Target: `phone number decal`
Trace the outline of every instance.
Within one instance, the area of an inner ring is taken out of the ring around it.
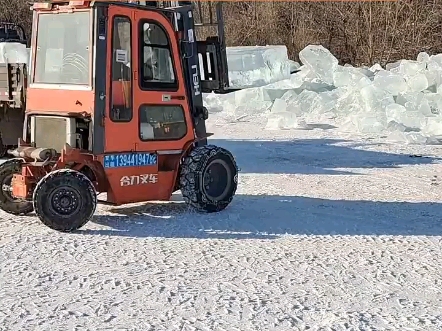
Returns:
[[[156,165],[157,163],[157,155],[153,153],[125,153],[121,154],[110,154],[104,156],[104,167],[107,168],[130,167]]]

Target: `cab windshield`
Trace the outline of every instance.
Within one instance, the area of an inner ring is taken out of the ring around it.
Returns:
[[[55,84],[86,85],[90,85],[91,78],[90,65],[91,39],[90,36],[91,18],[90,11],[83,11],[71,13],[42,13],[38,15],[38,22],[36,46],[35,68],[34,83]]]

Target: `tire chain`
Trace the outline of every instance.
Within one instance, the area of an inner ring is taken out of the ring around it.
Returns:
[[[202,176],[202,172],[211,158],[217,154],[223,154],[228,156],[238,172],[238,167],[231,153],[223,148],[213,145],[207,145],[195,148],[188,154],[181,166],[180,183],[180,188],[185,202],[191,205],[200,211],[206,210],[198,204],[198,193],[200,192],[200,188],[196,187],[197,178]],[[229,199],[222,202],[227,204],[231,202],[236,191],[236,187]],[[203,203],[206,204],[209,202],[202,193],[201,198]],[[237,184],[237,175],[236,173],[234,179]],[[205,158],[204,162],[201,162],[203,158]]]

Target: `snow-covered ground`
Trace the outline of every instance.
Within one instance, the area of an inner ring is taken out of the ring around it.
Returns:
[[[177,194],[171,203],[144,203],[118,207],[100,206],[94,219],[76,234],[62,234],[46,228],[33,216],[17,218],[0,212],[0,330],[188,330],[227,331],[242,330],[409,330],[440,331],[442,327],[442,172],[442,146],[389,143],[382,134],[342,133],[334,119],[314,121],[312,116],[302,129],[282,130],[266,130],[268,117],[245,112],[241,114],[212,108],[207,130],[215,133],[210,142],[229,148],[236,157],[241,170],[237,195],[230,206],[222,213],[206,215],[190,212]]]
[[[442,330],[442,208],[440,204],[442,171],[441,150],[430,146],[403,146],[380,143],[374,139],[344,138],[332,130],[264,131],[265,122],[249,121],[229,123],[226,115],[214,114],[209,121],[209,129],[216,133],[211,142],[228,147],[236,155],[241,171],[238,194],[229,208],[218,214],[205,215],[189,212],[178,194],[171,203],[150,203],[117,207],[101,206],[95,218],[76,234],[62,234],[49,230],[33,216],[16,218],[0,212],[0,330],[326,330]]]

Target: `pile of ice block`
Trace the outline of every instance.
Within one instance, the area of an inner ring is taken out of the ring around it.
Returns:
[[[319,45],[309,45],[302,50],[299,55],[302,65],[289,60],[285,46],[248,47],[236,47],[228,48],[229,73],[231,85],[248,88],[222,96],[211,94],[204,97],[210,112],[225,111],[239,118],[248,115],[266,116],[268,130],[304,128],[307,124],[334,121],[340,130],[387,136],[388,140],[410,143],[438,143],[442,138],[442,54],[429,56],[425,53],[420,53],[416,60],[403,60],[389,64],[384,68],[377,64],[370,67],[353,67],[349,65],[341,66],[331,52]],[[299,67],[299,73],[289,74],[294,69]]]

